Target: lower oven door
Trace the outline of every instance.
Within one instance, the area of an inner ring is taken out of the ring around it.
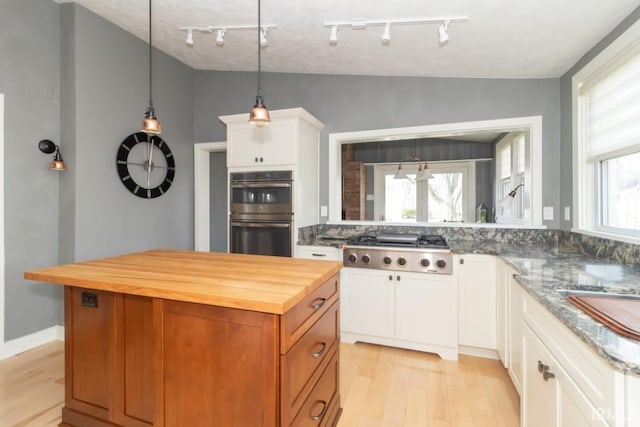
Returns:
[[[284,256],[291,257],[292,235],[292,227],[290,222],[246,222],[232,221],[230,224],[230,253],[237,253],[263,255]]]

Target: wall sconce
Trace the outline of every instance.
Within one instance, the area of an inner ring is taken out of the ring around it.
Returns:
[[[499,205],[504,208],[510,208],[513,202],[513,201],[517,194],[517,191],[519,188],[524,186],[524,184],[519,184],[519,185],[509,192],[507,196],[505,196],[501,201],[500,199]]]
[[[54,158],[49,165],[50,170],[59,171],[65,171],[66,167],[60,151],[60,147],[51,141],[49,140],[42,140],[38,142],[38,147],[40,151],[46,154],[50,154],[55,153]]]

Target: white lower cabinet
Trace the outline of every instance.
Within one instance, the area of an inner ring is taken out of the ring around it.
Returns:
[[[523,330],[523,358],[524,362],[523,377],[523,394],[525,398],[522,402],[522,427],[570,427],[605,426],[609,425],[599,415],[598,410],[593,406],[551,353],[535,334],[528,325],[524,323]]]
[[[496,257],[491,255],[468,254],[470,255],[456,255],[455,261],[458,265],[459,319],[459,345],[488,350],[496,351]],[[474,353],[473,349],[469,349],[470,353]]]
[[[457,284],[455,276],[367,269],[343,268],[341,275],[341,336],[343,341],[348,342],[360,341],[437,353],[444,359],[457,360],[458,354],[457,315]]]
[[[328,246],[320,246],[300,245],[296,245],[295,250],[295,258],[314,259],[325,260],[342,261],[342,249],[336,247]]]
[[[522,321],[523,291],[521,286],[515,281],[514,274],[514,270],[509,269],[511,274],[508,276],[507,289],[508,306],[507,307],[507,332],[508,336],[507,343],[507,347],[508,373],[518,393],[522,396],[522,375],[523,367],[522,363],[523,357],[523,342]]]

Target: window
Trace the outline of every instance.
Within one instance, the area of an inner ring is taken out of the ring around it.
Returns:
[[[577,135],[574,146],[574,182],[574,196],[577,215],[576,228],[580,230],[636,242],[640,235],[640,49],[621,49],[609,60],[592,63],[574,77],[574,109],[577,113],[577,126],[573,129]]]
[[[496,169],[496,210],[497,222],[506,223],[504,222],[515,223],[523,222],[526,215],[525,199],[524,195],[526,191],[524,187],[520,187],[516,194],[516,198],[512,200],[508,198],[508,194],[513,190],[520,185],[524,185],[526,180],[526,155],[527,145],[525,133],[511,133],[505,136],[496,146],[496,156],[497,160]],[[505,200],[510,202],[505,204],[499,202]]]
[[[429,170],[434,178],[422,181],[415,181],[416,173],[407,173],[407,179],[394,179],[399,164],[379,164],[374,167],[375,180],[374,197],[376,203],[374,207],[374,218],[391,222],[404,223],[427,222],[459,222],[475,220],[475,196],[470,190],[475,179],[475,162],[429,162]],[[412,167],[403,162],[403,169]]]

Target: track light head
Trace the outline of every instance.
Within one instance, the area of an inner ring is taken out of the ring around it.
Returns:
[[[442,23],[438,28],[439,44],[444,44],[448,42],[450,37],[448,33],[448,29],[449,21],[447,20]]]
[[[219,29],[217,30],[216,41],[216,45],[221,46],[224,44],[224,39],[226,32],[226,30],[224,29]]]
[[[381,39],[383,44],[389,44],[391,39],[390,32],[391,22],[387,22],[384,27],[384,31]]]
[[[194,43],[193,35],[193,31],[192,29],[188,29],[187,32],[187,34],[185,42],[187,46],[192,47],[193,47]]]
[[[330,45],[334,46],[337,45],[338,41],[338,37],[337,34],[338,30],[338,26],[334,25],[331,29],[329,40]]]
[[[260,35],[260,46],[262,47],[266,47],[268,44],[267,35],[268,29],[267,27],[263,27],[261,30]]]

